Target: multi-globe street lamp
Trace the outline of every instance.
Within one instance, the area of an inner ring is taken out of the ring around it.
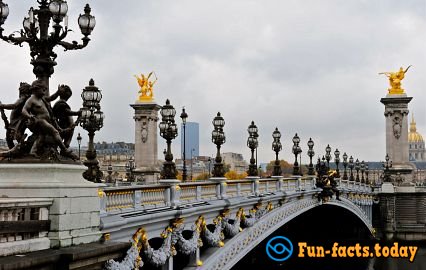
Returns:
[[[366,179],[365,183],[368,184],[370,184],[369,177],[369,168],[368,163],[366,163],[365,168]]]
[[[314,149],[313,151],[314,141],[310,138],[307,144],[308,145],[308,149],[307,153],[310,159],[310,162],[308,168],[308,175],[313,175],[315,174],[314,169],[313,162],[312,164],[312,159],[315,154]]]
[[[350,179],[348,180],[353,181],[354,181],[353,169],[354,167],[354,160],[352,156],[350,156],[349,160],[349,164],[348,164],[350,171]]]
[[[336,148],[335,152],[334,150],[335,159],[334,159],[336,166],[336,175],[337,173],[336,177],[339,178],[340,178],[339,166],[340,160],[340,151]]]
[[[218,112],[216,117],[213,119],[212,123],[214,127],[214,128],[212,132],[212,142],[216,145],[217,151],[215,159],[215,161],[213,169],[213,173],[212,173],[214,177],[224,177],[225,174],[224,165],[222,162],[222,158],[220,154],[220,150],[222,143],[223,145],[226,141],[226,137],[223,128],[225,124],[224,118],[221,116],[220,112]]]
[[[78,148],[78,156],[80,160],[81,158],[81,146],[82,138],[79,132],[77,136],[76,140],[77,138]]]
[[[360,168],[360,163],[358,157],[355,162],[356,177],[355,181],[356,179],[356,182],[360,182],[359,172]]]
[[[344,152],[343,157],[343,163],[342,161],[344,168],[343,180],[347,180],[348,178],[347,174],[348,158],[348,154],[347,156],[346,152]]]
[[[282,172],[279,159],[278,157],[278,153],[282,150],[282,145],[280,141],[281,135],[281,134],[278,129],[279,128],[276,128],[272,135],[273,138],[272,149],[275,152],[276,156],[275,164],[273,170],[273,176],[281,176]]]
[[[328,145],[330,144],[328,144],[325,150],[326,150],[325,158],[327,162],[327,167],[330,168],[329,163],[331,159],[331,147]]]
[[[248,128],[249,138],[248,136],[247,142],[247,146],[249,147],[251,151],[251,155],[249,167],[248,172],[248,176],[258,176],[257,166],[256,164],[257,160],[255,159],[254,154],[255,149],[257,149],[258,145],[258,129],[254,122],[255,121],[252,121]]]
[[[298,162],[297,157],[299,153],[299,150],[301,150],[299,146],[300,140],[299,135],[298,137],[297,133],[296,133],[292,140],[293,142],[293,144],[292,151],[295,156],[295,161],[293,167],[293,175],[300,175],[300,170]]]
[[[96,87],[93,79],[90,79],[89,86],[86,86],[81,95],[83,102],[83,108],[81,108],[81,113],[80,122],[81,127],[87,131],[89,136],[88,150],[86,152],[86,159],[83,164],[89,168],[83,173],[83,177],[88,180],[94,182],[100,182],[103,174],[100,170],[98,161],[96,151],[94,147],[94,139],[95,131],[99,130],[103,127],[104,115],[101,109],[100,105],[100,101],[102,97],[101,91]]]
[[[385,160],[386,161],[382,163],[382,165],[384,169],[384,182],[391,182],[391,179],[390,168],[392,168],[392,162],[388,154],[386,154]]]
[[[135,169],[136,168],[135,163],[133,156],[126,162],[125,166],[126,170],[126,171],[128,182],[134,182],[135,180],[135,178],[133,172]]]
[[[185,108],[182,108],[182,112],[180,116],[181,120],[182,118],[183,136],[183,159],[183,165],[182,176],[182,180],[185,182],[187,179],[186,159],[186,119],[188,118],[188,114],[185,112]]]
[[[361,183],[365,183],[364,172],[365,174],[365,164],[364,160],[362,160],[360,165],[361,175]]]
[[[23,29],[15,32],[9,35],[3,35],[4,30],[2,26],[6,20],[9,14],[9,8],[7,4],[0,0],[0,38],[5,41],[12,44],[22,46],[23,43],[27,43],[30,48],[31,64],[34,66],[33,71],[37,78],[43,81],[48,89],[49,87],[49,78],[54,72],[54,67],[57,63],[55,62],[57,55],[53,50],[56,46],[60,45],[66,50],[72,50],[81,49],[87,46],[90,40],[89,36],[95,27],[96,22],[95,17],[90,14],[91,9],[87,3],[84,9],[84,14],[79,14],[78,23],[83,36],[81,45],[76,41],[68,42],[64,41],[68,33],[73,30],[68,29],[68,15],[67,17],[68,6],[67,2],[62,0],[37,0],[39,5],[38,9],[32,7],[29,9],[28,16],[23,19]],[[53,31],[49,32],[49,27],[52,22]],[[47,91],[45,96],[49,96],[49,91]]]
[[[165,150],[165,161],[162,168],[161,175],[162,179],[176,179],[177,172],[175,164],[173,161],[173,155],[171,151],[171,141],[177,137],[178,130],[174,118],[176,114],[176,110],[174,108],[170,103],[169,99],[167,99],[166,104],[162,107],[160,112],[162,119],[159,124],[160,136],[166,140],[167,146],[167,150]]]

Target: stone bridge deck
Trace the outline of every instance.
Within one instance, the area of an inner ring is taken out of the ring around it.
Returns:
[[[363,183],[338,179],[341,193],[341,200],[332,199],[326,202],[319,201],[317,196],[321,189],[315,188],[315,177],[298,177],[286,178],[278,177],[269,179],[250,178],[242,180],[211,179],[207,181],[182,183],[176,180],[164,180],[158,185],[105,188],[100,192],[101,200],[101,229],[105,237],[114,241],[130,241],[133,235],[139,228],[143,228],[132,242],[145,241],[142,255],[144,263],[171,268],[175,251],[190,255],[189,267],[195,267],[204,261],[203,269],[228,269],[271,233],[299,215],[323,203],[332,204],[345,208],[358,216],[369,229],[373,232],[371,207],[373,200],[373,194],[370,187]],[[200,254],[200,244],[211,247]]]

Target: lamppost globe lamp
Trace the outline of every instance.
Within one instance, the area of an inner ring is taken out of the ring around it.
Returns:
[[[102,177],[102,172],[100,171],[99,164],[94,146],[94,138],[95,132],[99,130],[103,127],[104,115],[100,108],[100,102],[102,98],[101,91],[95,86],[93,78],[89,80],[89,86],[86,86],[81,95],[83,102],[83,108],[81,109],[80,126],[88,132],[89,138],[89,142],[88,149],[86,152],[86,160],[83,164],[89,168],[83,173],[83,177],[88,180],[94,182],[100,182]]]
[[[312,161],[312,159],[315,154],[314,150],[313,149],[314,145],[314,141],[310,138],[308,141],[307,146],[308,144],[308,151],[307,153],[310,159],[310,161],[308,169],[308,175],[315,175],[314,167]]]
[[[344,171],[343,180],[347,180],[348,179],[347,172],[348,158],[348,154],[347,156],[346,151],[343,155],[343,161]]]
[[[163,168],[161,172],[162,179],[176,179],[177,172],[175,164],[173,161],[173,155],[171,151],[171,141],[177,137],[177,127],[174,121],[174,116],[175,118],[176,111],[172,105],[171,105],[169,100],[167,99],[165,104],[161,109],[160,113],[162,117],[162,121],[159,123],[160,135],[162,137],[166,140],[167,146],[167,150],[165,154],[165,161],[163,164]]]
[[[292,151],[295,156],[295,160],[293,168],[293,175],[298,175],[300,174],[299,165],[297,159],[298,153],[299,155],[299,150],[301,150],[299,146],[300,140],[299,135],[298,137],[297,133],[296,133],[292,140],[293,142],[293,144]]]
[[[365,171],[365,164],[364,160],[360,162],[362,163],[360,165],[361,175],[361,183],[365,183],[364,173]]]
[[[182,156],[183,161],[182,180],[185,181],[187,180],[186,160],[186,119],[188,118],[188,114],[185,112],[185,108],[182,108],[182,112],[180,116],[181,120],[182,118],[183,136],[183,149],[182,153],[183,157]],[[192,161],[191,159],[191,163],[192,165]]]
[[[339,166],[340,160],[340,152],[336,147],[336,150],[334,152],[335,157],[336,171],[337,175],[335,176],[338,178],[340,178]]]
[[[249,134],[249,136],[247,140],[247,146],[249,147],[251,151],[251,155],[249,167],[248,172],[248,176],[258,176],[258,173],[256,164],[256,160],[254,156],[254,152],[255,150],[258,146],[258,131],[257,127],[254,123],[254,121],[252,121],[247,130]]]
[[[330,144],[328,144],[325,150],[326,150],[325,158],[327,162],[327,166],[329,169],[329,162],[331,158],[331,147],[328,145]]]
[[[352,156],[350,156],[349,161],[349,166],[348,164],[350,171],[350,181],[354,181],[353,169],[354,167],[354,160]]]
[[[281,134],[278,129],[279,128],[276,128],[272,135],[273,138],[272,149],[275,153],[276,155],[275,166],[274,164],[273,175],[275,176],[279,176],[283,173],[282,172],[279,159],[278,158],[278,154],[282,149],[282,145],[280,141],[281,135]]]
[[[356,159],[355,163],[356,177],[356,182],[360,182],[359,173],[360,168],[360,164],[359,159]]]
[[[224,177],[225,173],[224,167],[222,162],[222,158],[220,154],[220,149],[222,144],[226,143],[226,138],[224,133],[223,128],[225,124],[224,118],[221,115],[219,111],[216,116],[213,120],[212,123],[214,127],[214,129],[212,132],[212,142],[216,145],[217,149],[217,155],[216,153],[215,163],[213,168],[213,172],[212,172],[214,177]]]
[[[9,6],[0,0],[0,38],[5,41],[14,45],[18,45],[22,47],[24,43],[28,44],[30,49],[31,63],[34,66],[33,71],[37,78],[43,81],[48,89],[50,76],[54,73],[54,67],[56,63],[57,54],[53,51],[56,46],[60,46],[67,50],[74,50],[81,49],[87,46],[90,40],[89,36],[95,27],[96,22],[95,17],[90,14],[91,9],[87,3],[84,9],[84,14],[79,16],[78,23],[83,36],[81,45],[76,41],[68,42],[64,41],[70,31],[68,28],[68,19],[67,15],[68,9],[68,5],[66,1],[60,0],[37,0],[39,7],[35,9],[32,7],[29,9],[28,16],[23,19],[23,29],[10,35],[3,35],[4,30],[2,26],[5,22],[9,14]],[[49,30],[52,21],[53,32]],[[46,91],[46,96],[49,96],[49,91]]]

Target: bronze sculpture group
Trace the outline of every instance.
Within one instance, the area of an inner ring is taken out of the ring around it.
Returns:
[[[49,96],[47,86],[43,81],[38,79],[30,85],[26,83],[21,83],[19,89],[19,98],[14,104],[0,104],[0,112],[6,128],[6,139],[9,150],[0,153],[0,158],[15,159],[27,159],[56,160],[56,161],[69,159],[76,160],[80,158],[69,149],[75,126],[78,124],[79,118],[74,122],[73,116],[80,116],[80,111],[72,111],[66,101],[71,97],[72,93],[71,88],[66,85],[60,85],[55,93]],[[8,119],[4,110],[12,110]],[[52,108],[50,103],[59,97],[59,99]],[[31,132],[31,136],[27,134],[27,130]]]
[[[316,169],[317,171],[318,176],[317,178],[316,185],[318,188],[322,188],[322,191],[319,193],[318,198],[319,201],[325,202],[329,201],[335,194],[337,200],[340,200],[340,192],[337,188],[338,184],[336,180],[335,179],[337,176],[337,172],[333,170],[329,170],[331,169],[324,163],[326,162],[319,162]]]

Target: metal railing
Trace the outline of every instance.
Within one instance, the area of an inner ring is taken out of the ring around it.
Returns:
[[[166,183],[151,185],[147,185],[120,187],[107,187],[100,190],[101,204],[101,212],[124,211],[143,208],[148,209],[167,206],[176,206],[182,203],[197,202],[204,202],[226,198],[256,196],[269,193],[301,192],[311,190],[316,188],[315,184],[316,178],[307,176],[309,177],[294,177],[286,178],[282,177],[261,179],[257,178],[237,180],[230,180],[214,181],[210,180],[195,182],[188,182],[182,183],[178,181],[173,181],[170,183]],[[337,179],[339,185],[338,189],[365,192],[371,192],[371,187],[367,184],[353,181]]]

